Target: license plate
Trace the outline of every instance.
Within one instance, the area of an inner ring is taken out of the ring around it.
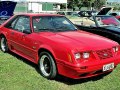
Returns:
[[[113,69],[114,69],[114,63],[110,63],[110,64],[103,65],[103,71],[107,71]]]

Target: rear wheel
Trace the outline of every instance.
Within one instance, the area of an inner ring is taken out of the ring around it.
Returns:
[[[52,79],[56,77],[57,73],[56,65],[54,61],[54,59],[50,53],[46,52],[41,52],[39,58],[40,56],[39,63],[39,69],[42,76],[48,79]]]
[[[3,52],[7,52],[8,51],[8,47],[6,38],[3,36],[2,35],[0,42],[0,47]]]

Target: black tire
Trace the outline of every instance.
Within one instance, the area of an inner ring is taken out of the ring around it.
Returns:
[[[9,48],[8,50],[8,46],[6,38],[3,36],[1,36],[0,41],[0,47],[1,51],[6,52],[8,52]]]
[[[54,59],[50,53],[46,52],[41,52],[39,56],[40,57],[39,60],[38,67],[39,65],[40,74],[44,77],[48,79],[54,79],[56,77],[57,73],[56,65]]]

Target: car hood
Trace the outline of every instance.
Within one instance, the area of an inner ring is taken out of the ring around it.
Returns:
[[[18,2],[6,1],[0,1],[0,17],[7,17],[12,16],[17,3]]]
[[[47,34],[43,36],[51,40],[52,41],[57,42],[58,45],[64,45],[62,46],[72,47],[78,49],[85,49],[89,50],[98,49],[96,50],[101,49],[110,48],[118,44],[116,43],[115,42],[110,40],[97,35],[92,34],[87,32],[81,31],[75,31],[71,32],[65,32],[53,33],[49,33],[49,35]]]
[[[110,7],[105,7],[103,8],[99,11],[97,15],[105,15],[113,9]]]

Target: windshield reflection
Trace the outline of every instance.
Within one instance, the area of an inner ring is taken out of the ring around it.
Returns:
[[[75,31],[77,29],[66,17],[62,16],[35,16],[37,17],[33,17],[33,28],[35,32],[40,32],[49,31],[56,32],[71,31]]]

